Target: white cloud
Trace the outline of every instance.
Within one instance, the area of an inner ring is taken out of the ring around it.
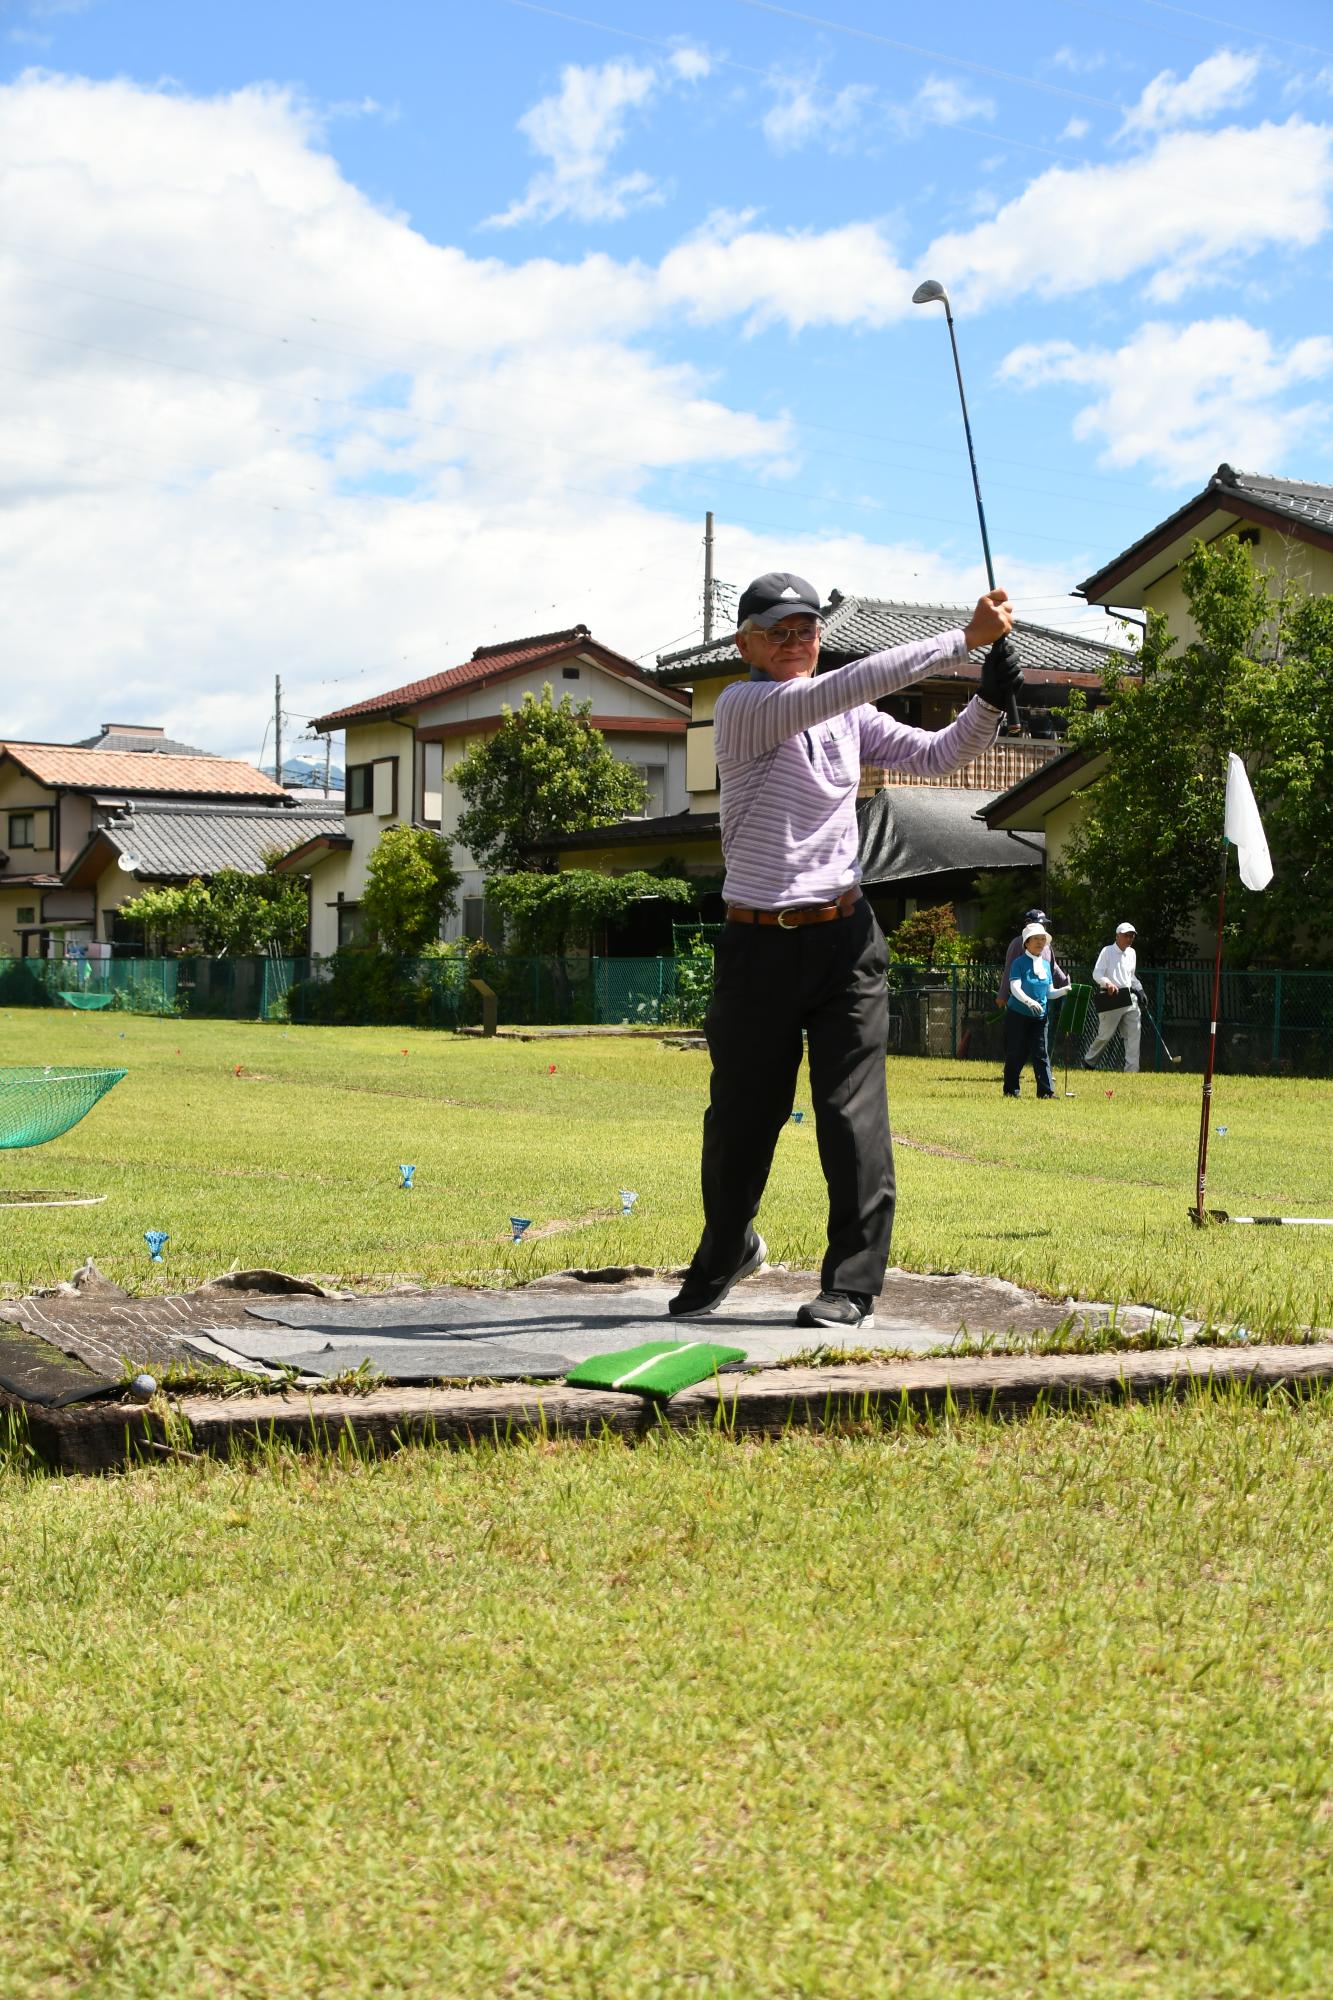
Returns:
[[[1065,44],[1048,59],[1047,66],[1064,70],[1072,74],[1086,74],[1094,72],[1103,67],[1107,59],[1105,53],[1100,51],[1077,51]]]
[[[1201,481],[1223,459],[1255,470],[1278,471],[1292,451],[1329,423],[1327,404],[1289,402],[1289,391],[1333,374],[1333,339],[1323,335],[1302,339],[1280,350],[1266,331],[1229,316],[1176,327],[1150,321],[1120,349],[1080,348],[1066,342],[1031,344],[1015,349],[1002,365],[1001,376],[1028,390],[1052,383],[1071,383],[1097,392],[1075,418],[1075,436],[1101,442],[1103,464],[1119,467],[1147,466],[1167,482]]]
[[[535,173],[524,194],[500,214],[488,218],[487,227],[511,227],[521,223],[544,223],[566,215],[586,223],[621,220],[634,209],[661,202],[664,192],[650,176],[638,170],[618,175],[610,171],[611,157],[624,142],[632,115],[643,112],[662,90],[699,83],[711,73],[714,64],[705,49],[683,44],[658,65],[616,59],[594,66],[567,65],[562,71],[559,91],[540,100],[517,121],[533,150],[550,163]]]
[[[824,231],[779,231],[749,227],[749,218],[717,214],[704,229],[666,254],[656,274],[656,292],[663,305],[682,308],[696,321],[711,322],[743,315],[749,332],[780,322],[794,332],[811,325],[883,326],[906,314],[912,283],[876,224],[856,223]]]
[[[1283,123],[1214,132],[1165,134],[1150,150],[1128,161],[1046,170],[988,223],[936,239],[922,263],[944,275],[974,309],[1030,291],[1054,298],[1143,276],[1149,297],[1167,301],[1216,270],[1273,250],[1308,248],[1328,230],[1333,179],[1333,129],[1292,117]]]
[[[1199,63],[1183,80],[1170,71],[1161,72],[1145,88],[1137,105],[1127,113],[1120,131],[1122,135],[1151,134],[1185,124],[1206,122],[1221,111],[1236,107],[1248,99],[1261,66],[1259,57],[1223,50]]]
[[[760,124],[765,137],[776,152],[790,152],[817,140],[835,151],[845,147],[859,129],[873,99],[873,91],[866,85],[848,85],[835,92],[791,78],[776,79],[777,101],[767,110]]]
[[[988,119],[995,117],[996,107],[994,101],[956,79],[931,75],[926,78],[909,104],[898,108],[897,116],[906,130],[914,133],[926,125],[957,125],[977,118]]]
[[[585,222],[622,219],[632,209],[661,199],[661,190],[641,170],[614,177],[608,173],[610,158],[624,140],[630,112],[643,108],[660,86],[661,72],[654,67],[613,60],[598,66],[567,65],[562,71],[560,92],[541,100],[517,122],[534,150],[551,164],[534,175],[524,195],[502,213],[488,219],[492,226],[509,227],[524,222],[546,222],[567,214]]]
[[[707,51],[691,46],[683,46],[673,51],[668,60],[669,66],[675,76],[686,82],[696,82],[702,80],[712,73],[713,63]]]
[[[636,653],[680,630],[697,599],[699,522],[645,504],[647,480],[699,464],[755,478],[787,462],[789,427],[726,406],[697,369],[664,361],[636,342],[669,307],[653,270],[603,257],[506,265],[433,244],[352,188],[320,145],[319,119],[287,93],[254,89],[203,102],[173,92],[30,75],[0,94],[0,367],[10,414],[0,446],[0,654],[23,669],[6,677],[6,729],[59,740],[96,726],[109,695],[187,740],[254,756],[275,670],[296,713],[464,660],[485,639],[587,618],[609,642]]]
[[[1080,116],[1076,115],[1071,117],[1058,136],[1060,140],[1078,141],[1087,136],[1091,129],[1090,121]]]

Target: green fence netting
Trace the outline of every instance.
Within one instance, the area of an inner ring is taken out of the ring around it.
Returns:
[[[398,959],[367,951],[323,959],[224,958],[126,959],[83,968],[63,961],[0,960],[0,1007],[85,1005],[94,994],[106,1009],[171,1016],[458,1028],[481,1024],[481,998],[470,982],[480,976],[497,994],[500,1026],[568,1025],[698,1027],[711,995],[711,948],[718,926],[680,926],[677,956],[653,958],[522,957],[505,954]],[[1226,1072],[1333,1075],[1333,973],[1269,969],[1224,972],[1218,1034],[1218,1064]],[[998,962],[933,968],[895,963],[888,970],[890,1047],[905,1054],[998,1061],[1003,1043]],[[1141,969],[1149,1009],[1182,1068],[1200,1070],[1206,1057],[1213,966],[1199,961]],[[1145,1021],[1141,1057],[1144,1069],[1168,1067],[1157,1039]],[[1099,1062],[1117,1068],[1124,1058],[1118,1037]],[[1096,1020],[1088,1020],[1076,1056],[1092,1038]]]
[[[90,1068],[26,1067],[0,1067],[0,1148],[12,1149],[37,1146],[59,1137],[82,1119],[95,1103],[127,1073],[122,1069]]]

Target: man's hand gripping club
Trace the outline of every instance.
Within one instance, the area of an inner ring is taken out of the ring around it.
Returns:
[[[964,635],[969,652],[985,646],[988,650],[983,664],[979,691],[982,699],[1002,713],[1006,712],[1024,683],[1017,653],[1009,637],[1014,623],[1007,592],[1000,588],[985,594],[978,602]]]

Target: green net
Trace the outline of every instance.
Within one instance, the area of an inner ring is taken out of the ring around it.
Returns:
[[[115,997],[110,991],[66,991],[62,989],[59,995],[68,1005],[76,1009],[99,1010],[108,1007]]]
[[[95,1103],[127,1073],[121,1068],[0,1067],[0,1148],[21,1148],[39,1145],[59,1137],[82,1119]]]

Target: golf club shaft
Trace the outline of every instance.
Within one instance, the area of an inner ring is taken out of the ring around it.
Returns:
[[[959,393],[960,402],[989,588],[994,591],[996,582],[978,475],[977,467],[953,318],[950,306],[946,299],[945,310]],[[1020,734],[1021,725],[1015,696],[1011,694],[1008,701],[1007,719],[1010,733]]]
[[[1172,1054],[1169,1049],[1154,1017],[1145,1004],[1141,1003],[1142,1011],[1148,1020],[1164,1055],[1172,1066],[1178,1065],[1180,1059]]]

